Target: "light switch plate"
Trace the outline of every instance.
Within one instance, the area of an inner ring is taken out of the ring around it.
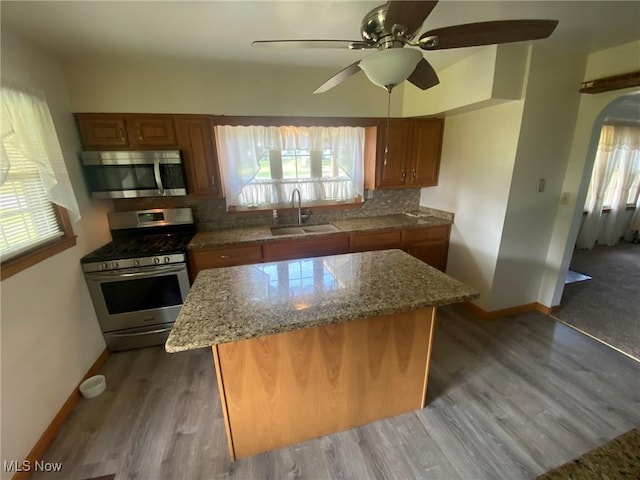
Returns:
[[[546,179],[542,178],[537,181],[536,191],[537,193],[541,193],[544,191],[545,185],[545,180]]]

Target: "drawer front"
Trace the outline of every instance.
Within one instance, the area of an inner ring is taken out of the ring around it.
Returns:
[[[240,265],[256,263],[262,262],[262,247],[259,245],[254,245],[250,246],[244,246],[197,251],[191,252],[196,267],[198,271],[204,269]]]
[[[351,250],[356,252],[359,251],[376,250],[390,248],[401,248],[402,233],[401,229],[381,232],[353,234],[351,241]]]
[[[265,243],[263,247],[265,261],[273,261],[330,255],[349,252],[349,237],[345,235],[318,238],[302,238],[290,241],[282,241]]]
[[[405,229],[405,243],[413,243],[441,239],[448,239],[450,226],[446,225],[441,226]]]

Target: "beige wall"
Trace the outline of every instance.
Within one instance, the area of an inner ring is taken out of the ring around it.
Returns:
[[[550,306],[559,304],[564,287],[563,280],[569,267],[582,216],[582,211],[594,161],[598,134],[601,122],[599,115],[606,107],[617,99],[638,89],[630,88],[592,95],[586,94],[580,97],[577,119],[565,174],[563,180],[562,190],[570,195],[569,205],[559,205],[555,219],[552,235],[550,239],[546,262],[546,271],[543,277],[539,294],[540,302]],[[584,80],[591,80],[607,76],[640,70],[640,40],[592,54],[588,57]]]
[[[482,296],[476,302],[482,309],[488,309],[499,251],[514,165],[524,105],[524,101],[516,101],[475,111],[448,116],[445,121],[445,125],[439,183],[438,187],[422,188],[420,205],[455,212],[455,220],[452,230],[448,260],[447,273],[479,290]]]
[[[190,61],[160,60],[131,64],[111,59],[98,61],[85,61],[64,65],[73,112],[135,112],[158,113],[189,113],[241,115],[342,116],[387,116],[387,92],[367,80],[363,73],[358,73],[327,93],[313,95],[313,91],[322,83],[336,73],[336,69],[319,68],[283,67],[264,65],[246,65]],[[402,112],[402,88],[397,88],[392,95],[392,115],[400,116]]]
[[[440,83],[425,92],[408,83],[404,86],[403,105],[403,117],[461,113],[499,104],[509,100],[521,99],[524,79],[526,74],[530,47],[524,43],[495,45],[480,48],[472,55],[438,72]],[[424,56],[428,59],[429,53]]]
[[[483,296],[476,302],[483,309],[490,311],[537,302],[542,278],[546,272],[546,259],[572,138],[579,99],[577,88],[584,75],[586,56],[567,51],[534,46],[530,49],[508,49],[502,60],[484,67],[501,73],[493,80],[494,87],[505,97],[523,94],[523,100],[517,100],[467,113],[448,116],[446,120],[439,187],[422,189],[421,205],[450,210],[456,213],[449,254],[448,273],[478,288]],[[545,192],[536,194],[536,183],[541,177],[546,180]]]
[[[109,205],[90,202],[86,193],[78,160],[79,142],[61,69],[50,58],[16,38],[3,28],[2,33],[2,77],[16,84],[45,92],[81,211],[82,219],[73,226],[78,241],[77,245],[3,281],[1,285],[1,406],[2,418],[1,433],[2,443],[0,448],[2,460],[23,460],[83,376],[105,347],[79,263],[80,257],[109,240],[105,211]],[[3,472],[2,478],[11,478],[11,473]]]
[[[580,96],[577,90],[584,75],[586,56],[571,51],[534,45],[527,81],[524,112],[510,192],[492,294],[491,310],[495,310],[537,302],[540,284],[546,268],[546,258],[560,196],[574,129]],[[538,193],[536,187],[539,179],[545,179],[544,192]]]

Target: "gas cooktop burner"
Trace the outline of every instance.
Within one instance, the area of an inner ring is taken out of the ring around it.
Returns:
[[[114,241],[101,247],[83,258],[81,263],[86,263],[92,261],[97,262],[138,257],[148,255],[150,256],[184,252],[188,243],[194,234],[173,234],[151,235],[114,240]]]
[[[81,260],[83,271],[88,272],[94,272],[180,263],[184,263],[187,245],[195,233],[195,229],[190,211],[185,220],[181,216],[173,224],[171,216],[175,214],[170,210],[156,210],[152,211],[125,212],[113,214],[109,217],[113,241],[84,256]]]

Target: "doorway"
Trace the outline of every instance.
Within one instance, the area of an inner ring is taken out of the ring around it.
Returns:
[[[583,215],[584,201],[593,170],[600,131],[604,123],[614,120],[622,122],[640,125],[640,92],[622,95],[604,107],[594,122],[590,146],[585,164],[580,191],[583,195],[578,195],[574,217],[575,227],[569,237],[563,263],[571,270],[594,278],[565,285],[563,277],[558,279],[562,301],[560,310],[552,314],[554,318],[640,361],[640,246],[625,240],[613,247],[597,245],[592,250],[575,250],[575,245]]]

